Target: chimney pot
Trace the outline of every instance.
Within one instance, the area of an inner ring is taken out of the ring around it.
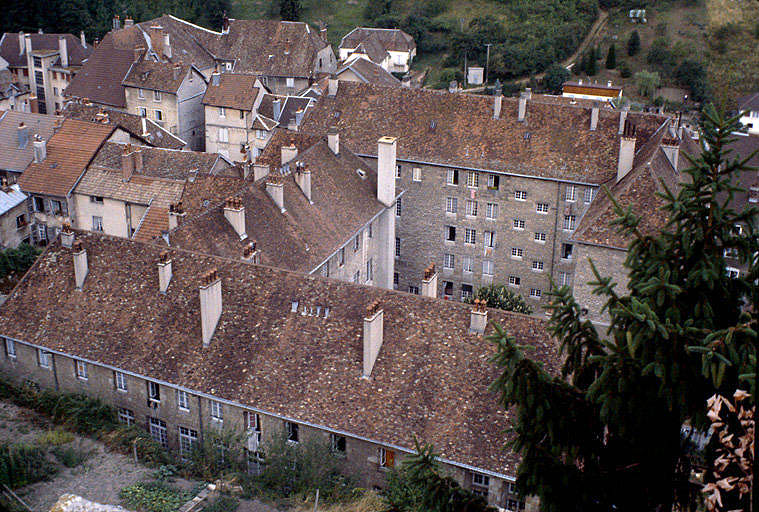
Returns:
[[[376,300],[367,307],[366,315],[364,319],[363,340],[363,377],[369,379],[383,342],[384,320],[384,312],[378,300]]]
[[[169,286],[173,276],[172,267],[172,260],[169,256],[168,251],[162,251],[159,256],[158,266],[159,288],[159,293],[165,294]]]
[[[34,138],[33,147],[34,158],[34,162],[38,163],[43,162],[46,158],[46,141],[36,134]]]
[[[209,345],[219,321],[222,311],[222,297],[221,280],[219,279],[217,270],[214,268],[203,276],[199,290],[200,296],[202,337],[203,346],[206,347]]]
[[[82,288],[88,273],[87,251],[82,246],[81,241],[75,240],[72,245],[73,258],[74,262],[74,269],[75,285],[77,290],[81,290]]]
[[[134,171],[134,157],[133,159],[131,144],[127,144],[124,148],[121,158],[122,180],[124,183],[129,182],[131,178]]]
[[[426,297],[437,298],[438,282],[438,273],[437,275],[435,264],[431,263],[424,271],[424,276],[422,283],[421,295]]]
[[[395,178],[397,161],[396,160],[396,138],[385,136],[378,140],[377,188],[377,196],[379,201],[388,207],[392,206],[395,202]]]
[[[131,17],[127,17],[124,21],[124,28],[130,27],[134,25],[134,21]]]
[[[224,215],[225,217],[241,240],[247,239],[245,219],[245,210],[240,197],[231,197],[227,199],[224,209]]]
[[[328,145],[330,149],[335,155],[339,155],[339,134],[337,128],[333,126],[329,128],[328,135]]]
[[[486,304],[484,300],[475,299],[470,314],[470,333],[482,335],[486,329],[488,314]]]
[[[68,248],[72,248],[74,244],[75,239],[75,235],[71,228],[70,224],[66,222],[67,223],[63,223],[61,233],[61,243],[63,247]]]
[[[170,204],[169,209],[169,230],[172,230],[176,228],[180,225],[181,221],[185,214],[183,211],[182,204],[181,202],[174,204]]]

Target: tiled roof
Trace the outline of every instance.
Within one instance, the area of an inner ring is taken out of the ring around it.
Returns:
[[[370,39],[374,39],[379,42],[384,49],[391,51],[410,51],[416,47],[413,37],[399,29],[385,29],[375,28],[357,27],[341,39],[340,48],[345,48],[349,49],[356,48],[360,43]]]
[[[132,65],[129,70],[122,83],[127,86],[160,91],[176,94],[179,88],[186,77],[191,71],[190,65],[182,64],[176,64],[143,60]]]
[[[141,149],[143,157],[143,169],[139,174],[160,178],[183,180],[195,175],[201,175],[215,173],[223,173],[231,167],[218,154],[201,152],[169,150],[160,148],[143,147]],[[125,147],[121,144],[108,142],[98,151],[91,165],[107,169],[117,170],[121,169],[121,156]]]
[[[484,169],[526,175],[594,183],[603,183],[615,175],[619,148],[619,112],[600,108],[597,131],[590,131],[591,109],[571,105],[563,106],[541,102],[539,98],[528,101],[525,122],[518,122],[518,98],[503,98],[500,119],[493,119],[494,97],[407,88],[392,88],[354,82],[340,82],[336,97],[324,95],[308,113],[300,130],[307,133],[325,134],[331,125],[338,127],[342,143],[360,155],[376,155],[376,141],[382,136],[397,136],[398,158],[440,164]],[[639,139],[642,143],[666,120],[664,116],[630,112],[626,118],[636,125]]]
[[[205,70],[212,68],[214,64],[213,55],[198,40],[208,34],[214,34],[214,32],[203,28],[170,15],[164,15],[158,18],[140,23],[134,26],[142,30],[143,44],[146,48],[150,43],[150,26],[160,26],[164,33],[168,33],[170,37],[171,53],[171,62],[195,65],[198,69]],[[126,32],[131,29],[122,29],[114,33]],[[135,46],[130,44],[129,49]]]
[[[500,372],[490,360],[496,351],[494,345],[469,332],[470,309],[468,305],[317,277],[169,248],[173,275],[167,294],[158,293],[157,263],[162,247],[88,233],[76,234],[88,252],[89,273],[81,291],[74,291],[72,253],[55,242],[47,248],[0,309],[0,334],[247,406],[294,421],[305,422],[413,450],[413,436],[433,444],[443,459],[507,475],[514,475],[519,456],[503,448],[515,413],[498,407],[498,395],[488,389]],[[558,371],[558,347],[547,332],[542,319],[490,309],[488,318],[502,325],[520,344],[535,347],[526,354],[544,363],[549,371]],[[208,347],[202,345],[198,291],[202,275],[215,267],[222,282],[223,312]],[[384,312],[384,340],[370,379],[361,379],[363,322],[367,306],[378,299]],[[318,306],[330,308],[329,318],[302,313]],[[291,302],[298,301],[298,312],[291,313]]]
[[[303,110],[305,116],[305,111],[314,103],[310,98],[297,96],[288,96],[283,99],[282,110],[279,121],[279,125],[286,127],[290,122],[290,121],[295,119],[297,110]]]
[[[738,110],[741,111],[747,110],[752,111],[759,111],[759,92],[743,97],[738,100]]]
[[[402,83],[390,73],[380,66],[364,58],[356,58],[337,71],[338,78],[347,68],[351,70],[366,83],[395,87],[401,87]]]
[[[759,197],[759,163],[759,135],[747,134],[733,134],[733,140],[727,145],[728,159],[738,159],[742,160],[747,158],[753,154],[753,156],[746,164],[752,168],[733,175],[731,180],[733,184],[740,187],[745,190],[735,192],[731,204],[732,207],[738,211],[742,211],[749,206],[757,206],[748,202],[751,196],[756,201]],[[690,153],[696,153],[691,148]],[[694,142],[693,147],[698,145]],[[754,191],[750,191],[753,186]]]
[[[121,171],[111,171],[102,169],[96,166],[92,165],[86,172],[75,189],[75,193],[92,196],[97,196],[140,205],[154,205],[159,207],[168,208],[170,204],[178,202],[182,195],[184,183],[180,181],[162,179],[137,174],[133,174],[129,182],[123,182]]]
[[[171,149],[181,149],[186,146],[186,142],[180,139],[154,122],[147,118],[113,109],[105,108],[92,104],[86,105],[78,101],[67,101],[63,113],[66,118],[70,118],[93,122],[98,121],[98,113],[105,112],[108,116],[108,122],[125,130],[135,137],[141,139],[147,144],[155,147]]]
[[[33,161],[33,136],[38,133],[44,140],[49,140],[53,135],[56,122],[62,121],[62,117],[58,116],[28,113],[12,110],[0,111],[0,169],[21,173]],[[28,141],[23,148],[19,148],[18,137],[18,126],[23,122],[28,128]]]
[[[252,110],[255,101],[259,93],[259,89],[255,86],[257,77],[253,75],[247,75],[232,73],[222,73],[219,78],[219,85],[208,84],[203,100],[203,104],[212,106],[216,106],[248,111]]]
[[[168,229],[168,219],[169,209],[164,207],[153,204],[147,210],[137,230],[133,235],[133,239],[137,241],[146,242],[160,236],[162,232]]]
[[[23,191],[30,193],[35,193],[60,197],[66,197],[72,190],[103,143],[108,139],[115,129],[112,125],[91,123],[69,119],[63,121],[62,125],[50,139],[47,145],[47,158],[41,162],[30,164],[20,177],[18,181]]]
[[[14,184],[7,187],[7,190],[0,186],[0,214],[1,216],[25,201],[27,197],[20,189],[19,184]]]
[[[365,55],[372,61],[376,63],[382,63],[385,59],[389,57],[389,54],[376,37],[369,37],[361,42],[354,51],[356,53],[360,53]]]
[[[31,40],[33,51],[40,50],[53,50],[58,51],[59,47],[59,36],[64,36],[66,40],[66,45],[69,62],[69,66],[81,66],[91,53],[93,49],[91,45],[83,47],[79,38],[71,34],[49,34],[29,33]],[[4,33],[0,42],[0,56],[6,60],[11,67],[27,67],[27,59],[26,54],[20,52],[19,43],[19,33]]]

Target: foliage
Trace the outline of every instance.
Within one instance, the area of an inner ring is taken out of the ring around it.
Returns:
[[[163,482],[140,482],[124,488],[120,491],[119,496],[126,506],[145,512],[175,512],[185,503],[193,498],[193,494],[187,491],[177,489],[170,486]]]
[[[222,475],[244,471],[247,464],[247,458],[243,449],[244,437],[242,433],[231,430],[216,430],[210,429],[204,432],[203,440],[195,445],[187,463],[187,467],[194,476],[206,480],[212,480],[218,478]]]
[[[704,404],[709,396],[755,387],[757,320],[759,263],[753,256],[759,249],[754,220],[759,212],[754,208],[735,212],[729,202],[741,190],[732,183],[732,176],[745,168],[745,162],[731,158],[727,148],[740,124],[737,117],[725,119],[710,106],[703,113],[700,155],[694,155],[679,190],[664,189],[662,216],[669,220],[660,233],[645,235],[639,231],[640,218],[609,196],[618,217],[613,223],[630,242],[625,263],[629,279],[623,296],[610,277],[602,277],[593,264],[595,294],[605,298],[610,327],[602,335],[583,314],[566,286],[552,292],[550,331],[560,342],[563,355],[560,377],[527,357],[527,351],[498,326],[490,339],[498,346],[494,361],[503,371],[491,389],[501,393],[501,405],[516,412],[511,445],[522,457],[516,480],[521,493],[540,497],[542,511],[672,510],[676,503],[691,509],[697,500],[697,489],[689,482],[690,462],[680,432],[685,423],[701,429],[706,422]],[[725,249],[733,250],[749,270],[737,277],[726,274]],[[744,226],[740,234],[735,228],[736,223]]]
[[[65,447],[59,446],[55,446],[52,450],[53,454],[59,462],[68,468],[73,468],[78,466],[84,462],[90,455],[90,452],[82,449],[81,446],[74,447],[74,446]]]
[[[154,440],[147,431],[134,425],[130,426],[120,424],[116,424],[112,429],[101,434],[101,438],[107,446],[122,453],[132,454],[136,448],[138,459],[147,465],[163,466],[173,461],[170,454],[163,448],[161,444]]]
[[[658,72],[640,71],[634,74],[634,79],[638,87],[638,92],[643,96],[650,98],[652,98],[662,82]]]
[[[527,314],[532,314],[532,309],[527,303],[523,297],[509,289],[506,285],[500,284],[501,285],[491,284],[491,285],[480,287],[473,296],[467,298],[464,302],[472,304],[475,299],[484,300],[488,307]]]
[[[611,44],[608,50],[605,65],[606,69],[612,69],[616,68],[616,49],[615,44]]]
[[[401,469],[393,469],[388,476],[385,498],[391,508],[400,512],[482,512],[493,511],[484,499],[461,487],[455,479],[448,475],[442,475],[433,447],[428,444],[423,446],[415,439],[415,453],[405,459]]]
[[[302,11],[302,0],[279,0],[279,13],[282,20],[291,21],[299,21]]]
[[[621,62],[623,63],[619,66],[620,76],[623,78],[628,78],[633,75],[632,74],[632,70],[630,68],[629,64],[626,62]]]
[[[177,473],[177,468],[173,465],[169,464],[165,464],[159,466],[157,470],[152,475],[155,480],[164,481],[172,481]]]
[[[550,66],[546,71],[544,76],[543,83],[544,88],[551,94],[561,94],[563,83],[567,81],[570,77],[570,73],[563,65],[556,63]]]
[[[239,505],[239,500],[233,497],[229,496],[219,496],[213,503],[203,508],[203,512],[235,512]]]
[[[0,251],[0,278],[4,277],[12,273],[20,275],[25,273],[32,265],[41,251],[41,250],[33,246],[24,243],[15,248],[11,248]]]
[[[74,440],[74,434],[59,427],[57,428],[48,430],[39,436],[37,442],[42,445],[47,445],[58,446],[70,443]]]
[[[627,52],[628,56],[633,56],[637,54],[640,50],[641,44],[640,36],[637,30],[634,30],[631,34],[627,44]]]
[[[709,93],[709,88],[705,69],[702,63],[691,59],[685,59],[675,70],[674,75],[679,84],[691,90],[691,99],[698,102],[705,101]]]
[[[0,444],[0,483],[14,488],[49,479],[57,470],[46,458],[46,451],[39,447],[22,444]]]

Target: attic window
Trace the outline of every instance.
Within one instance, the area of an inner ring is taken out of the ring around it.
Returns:
[[[360,169],[356,169],[356,172],[362,179],[366,177],[366,173],[364,170]]]
[[[435,131],[436,127],[436,122],[435,120],[431,120],[430,123],[429,127],[430,131]]]
[[[336,110],[333,115],[335,116],[333,117],[337,119],[339,118],[341,114],[339,110]]]
[[[292,301],[291,306],[291,312],[297,312],[298,308],[298,301]]]
[[[526,131],[523,137],[524,142],[526,143],[530,142],[531,138],[531,133]]]
[[[204,199],[202,203],[204,208],[207,208],[209,206],[210,202],[208,199]]]

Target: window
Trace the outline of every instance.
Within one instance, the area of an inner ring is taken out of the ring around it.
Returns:
[[[515,190],[514,199],[520,201],[526,201],[527,199],[527,192],[523,190]]]
[[[519,287],[521,283],[521,279],[519,276],[515,276],[511,275],[508,279],[508,284],[511,286],[515,287]]]
[[[219,117],[224,118],[226,117],[226,111],[224,107],[218,107],[218,113]]]
[[[725,248],[723,251],[723,256],[727,258],[738,258],[739,254],[738,249],[736,248]]]
[[[393,283],[394,287],[397,287],[399,284],[399,274],[398,272],[394,272],[393,277]]]
[[[182,460],[188,460],[198,440],[198,435],[197,431],[185,427],[179,426],[179,449]]]
[[[489,174],[488,177],[488,189],[493,190],[498,190],[499,188],[500,176],[493,174]]]
[[[373,281],[373,261],[371,257],[366,263],[366,281],[369,282]]]
[[[538,272],[542,272],[544,269],[544,262],[541,260],[533,260],[532,265],[532,270]]]
[[[224,65],[226,71],[231,71],[233,66],[233,62],[225,62]]]
[[[133,425],[135,422],[135,416],[133,411],[129,409],[123,408],[118,408],[118,421],[129,426]]]
[[[83,361],[77,360],[75,365],[76,373],[77,378],[81,380],[88,380],[88,372],[87,363]]]
[[[245,117],[245,112],[244,110],[240,110],[239,113],[239,119],[244,119]]]
[[[182,390],[177,390],[176,393],[177,401],[177,405],[180,410],[185,411],[189,411],[189,406],[188,395],[186,391]]]
[[[564,217],[563,228],[564,230],[568,230],[570,231],[575,229],[575,225],[576,217],[575,215],[565,215]]]
[[[58,88],[57,87],[53,87],[54,96],[58,96],[59,94]]]
[[[128,391],[128,387],[125,373],[118,372],[114,372],[115,386],[117,390],[125,392]]]
[[[479,173],[474,171],[468,171],[467,176],[467,185],[468,187],[477,188],[479,185]]]
[[[264,139],[266,138],[267,132],[264,130],[257,129],[256,131],[255,129],[255,137],[258,139]]]
[[[410,285],[409,288],[409,293],[417,295],[419,295],[419,287],[417,286]]]
[[[353,251],[356,252],[359,250],[360,246],[360,235],[358,234],[354,237],[353,246]]]
[[[536,208],[536,212],[539,213],[544,214],[548,213],[549,209],[549,205],[546,203],[537,203]]]
[[[499,210],[498,204],[496,203],[487,203],[486,214],[486,218],[489,220],[496,220],[498,216]]]
[[[525,221],[522,219],[514,219],[513,222],[513,229],[518,230],[524,230],[525,228]]]
[[[341,436],[333,433],[330,436],[330,444],[331,452],[336,455],[344,456],[346,452],[346,440],[345,436]]]
[[[19,229],[25,227],[27,223],[25,214],[21,214],[16,217],[16,228]]]
[[[459,177],[458,170],[452,169],[448,169],[447,172],[446,183],[449,185],[458,185],[458,181]]]
[[[457,227],[453,226],[446,225],[444,229],[445,229],[445,240],[448,241],[455,242],[456,238],[456,228]]]
[[[50,368],[51,364],[50,358],[51,354],[50,353],[40,349],[38,349],[38,363],[41,368]]]
[[[477,201],[473,200],[467,200],[466,203],[466,215],[476,217],[477,215],[478,205]]]
[[[214,400],[210,400],[210,413],[211,419],[219,422],[223,421],[223,405],[219,402]]]
[[[494,275],[494,262],[491,260],[483,260],[483,274],[491,276]]]
[[[523,249],[521,248],[513,247],[511,250],[511,257],[514,259],[522,259],[523,255]]]
[[[472,285],[468,284],[462,284],[461,289],[461,296],[462,300],[466,300],[472,297],[473,293],[473,289]]]
[[[488,231],[484,231],[484,244],[486,248],[495,248],[496,244],[496,239],[495,232]]]
[[[293,77],[287,77],[286,80],[286,87],[289,88],[294,88],[295,86]]]
[[[33,59],[34,67],[41,67],[42,65],[42,59],[39,57],[34,56]]]
[[[99,196],[90,196],[90,203],[103,204],[103,201],[104,203],[103,197]]]
[[[354,275],[353,278],[353,282],[355,283],[359,283],[360,281],[360,270],[357,270]]]
[[[260,414],[249,411],[245,411],[245,423],[249,438],[255,435],[255,444],[254,448],[256,448],[255,453],[258,454],[258,449],[261,445],[262,437],[262,426]]]
[[[540,298],[542,294],[542,293],[541,289],[533,288],[531,288],[530,291],[529,296],[532,298]]]
[[[473,260],[471,256],[464,256],[462,259],[463,264],[462,267],[463,272],[468,273],[472,273],[473,269]]]
[[[466,228],[465,231],[465,243],[468,244],[476,244],[476,230],[468,228]]]
[[[566,185],[565,192],[565,201],[571,202],[575,202],[576,189],[575,185]]]
[[[157,442],[166,449],[168,448],[168,443],[166,425],[164,421],[157,418],[149,417],[149,430],[152,438]]]
[[[452,298],[453,294],[453,283],[449,281],[443,281],[443,284],[444,298],[448,299]]]
[[[144,90],[138,88],[138,92],[137,92],[139,100],[140,99],[144,99],[145,97]]]
[[[489,476],[478,473],[472,473],[472,487],[471,489],[473,493],[483,497],[487,498],[489,491]]]
[[[219,128],[218,131],[218,141],[224,143],[228,143],[229,141],[229,135],[228,128]]]
[[[155,110],[154,113],[155,120],[160,123],[161,122],[163,121],[163,116],[162,111],[158,110]]]
[[[5,342],[6,356],[10,358],[16,358],[17,356],[14,340],[8,339],[10,338],[5,338]]]
[[[370,222],[367,229],[367,235],[369,239],[373,238],[373,222]]]
[[[395,178],[400,179],[402,176],[402,168],[401,164],[396,164],[396,171]]]
[[[161,401],[160,395],[160,386],[156,383],[149,380],[147,384],[148,388],[148,397],[150,402],[155,402],[157,403]]]
[[[395,239],[395,256],[396,258],[400,258],[401,250],[401,239],[397,237]]]
[[[394,467],[394,463],[395,455],[394,451],[380,447],[378,450],[378,458],[379,466],[382,467],[390,468]]]
[[[449,269],[453,269],[454,267],[455,262],[455,258],[453,254],[446,254],[448,253],[444,254],[444,268]]]
[[[43,198],[36,196],[34,197],[33,198],[33,210],[36,212],[43,212],[45,211]]]
[[[98,232],[103,232],[103,221],[102,217],[98,216],[93,216],[92,219],[92,230]]]
[[[330,273],[329,268],[329,261],[327,261],[321,268],[321,275],[324,277],[329,277]]]
[[[61,215],[63,210],[62,209],[62,204],[60,201],[56,200],[50,200],[51,212],[54,215]]]
[[[571,286],[571,273],[567,272],[560,271],[558,276],[559,286]]]
[[[343,247],[339,250],[338,257],[338,265],[342,267],[345,263],[345,248]]]
[[[584,203],[591,203],[595,195],[595,191],[596,190],[591,187],[586,187],[584,190]]]
[[[299,424],[291,422],[286,422],[287,441],[290,443],[299,443]]]
[[[572,259],[573,245],[568,243],[563,243],[562,245],[561,256],[564,259]]]
[[[453,197],[447,197],[446,200],[446,213],[455,214],[457,213],[457,198]]]
[[[402,198],[399,197],[397,200],[396,205],[396,215],[397,217],[401,217],[402,211]]]
[[[137,110],[139,116],[145,118],[143,117],[147,117],[147,109],[144,107],[138,107]]]
[[[542,232],[535,232],[534,235],[534,241],[540,243],[545,243],[546,239],[546,233]]]
[[[738,278],[740,275],[740,270],[736,268],[732,267],[727,267],[726,270],[726,274],[729,278],[734,279]]]
[[[415,166],[412,170],[412,181],[417,182],[421,182],[421,168]]]
[[[157,102],[160,102],[161,100],[161,92],[156,90],[154,90],[153,93],[153,100]]]

